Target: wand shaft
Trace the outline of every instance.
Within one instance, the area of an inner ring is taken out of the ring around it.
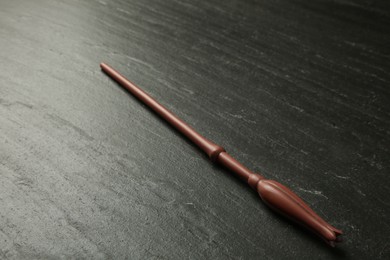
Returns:
[[[226,153],[224,148],[212,142],[200,134],[170,111],[154,99],[133,83],[128,80],[118,72],[106,64],[101,62],[100,66],[102,70],[123,87],[131,93],[155,112],[181,133],[189,139],[208,155],[212,161],[220,164],[227,168],[232,172],[245,181],[248,181],[249,176],[254,173],[252,172],[236,160]]]

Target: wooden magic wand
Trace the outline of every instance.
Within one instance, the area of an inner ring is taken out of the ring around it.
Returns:
[[[274,210],[289,218],[312,231],[333,247],[336,242],[340,242],[342,231],[337,229],[329,224],[316,214],[307,204],[288,188],[281,184],[275,181],[266,179],[262,175],[252,172],[228,154],[224,148],[212,142],[201,135],[171,112],[130,81],[106,64],[101,63],[100,66],[103,71],[141,101],[145,104],[196,145],[207,154],[212,161],[225,167],[244,181],[252,188],[257,191],[264,203]]]

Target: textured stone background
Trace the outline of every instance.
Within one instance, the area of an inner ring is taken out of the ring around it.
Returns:
[[[390,259],[390,201],[389,151],[390,143],[390,18],[390,7],[387,1],[316,0],[268,1],[261,0],[197,1],[117,0],[113,1],[49,0],[0,0],[0,259],[41,258],[218,259]],[[316,237],[270,211],[249,188],[224,170],[212,165],[203,154],[99,70],[101,60],[112,65],[207,137],[219,144],[250,168],[287,185],[303,198],[326,220],[345,231],[345,243],[332,250]]]

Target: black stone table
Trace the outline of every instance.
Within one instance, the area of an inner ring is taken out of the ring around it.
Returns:
[[[358,0],[277,0],[182,1],[132,0],[99,1],[65,0],[1,0],[0,8],[0,259],[87,258],[104,259],[390,259],[390,152],[390,5],[388,1]],[[205,155],[100,71],[99,63],[103,61],[112,65],[207,137],[219,144],[250,168],[290,187],[329,222],[345,232],[345,242],[333,249],[311,234],[269,210],[252,190],[224,170],[208,161]]]

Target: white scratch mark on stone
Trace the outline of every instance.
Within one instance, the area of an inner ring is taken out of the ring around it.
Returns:
[[[241,115],[237,114],[227,113],[228,115],[234,118],[242,119],[244,121],[248,123],[256,124],[256,121],[250,120]]]
[[[362,190],[357,189],[357,192],[363,196],[365,197],[367,195],[361,191]]]
[[[128,15],[131,15],[131,13],[121,8],[117,8],[116,7],[117,11],[124,13]]]
[[[321,196],[327,199],[328,199],[328,197],[324,195],[321,191],[313,190],[308,190],[301,188],[298,189],[304,192],[316,195]]]
[[[347,176],[343,176],[335,174],[334,176],[341,179],[349,179],[351,178]]]

